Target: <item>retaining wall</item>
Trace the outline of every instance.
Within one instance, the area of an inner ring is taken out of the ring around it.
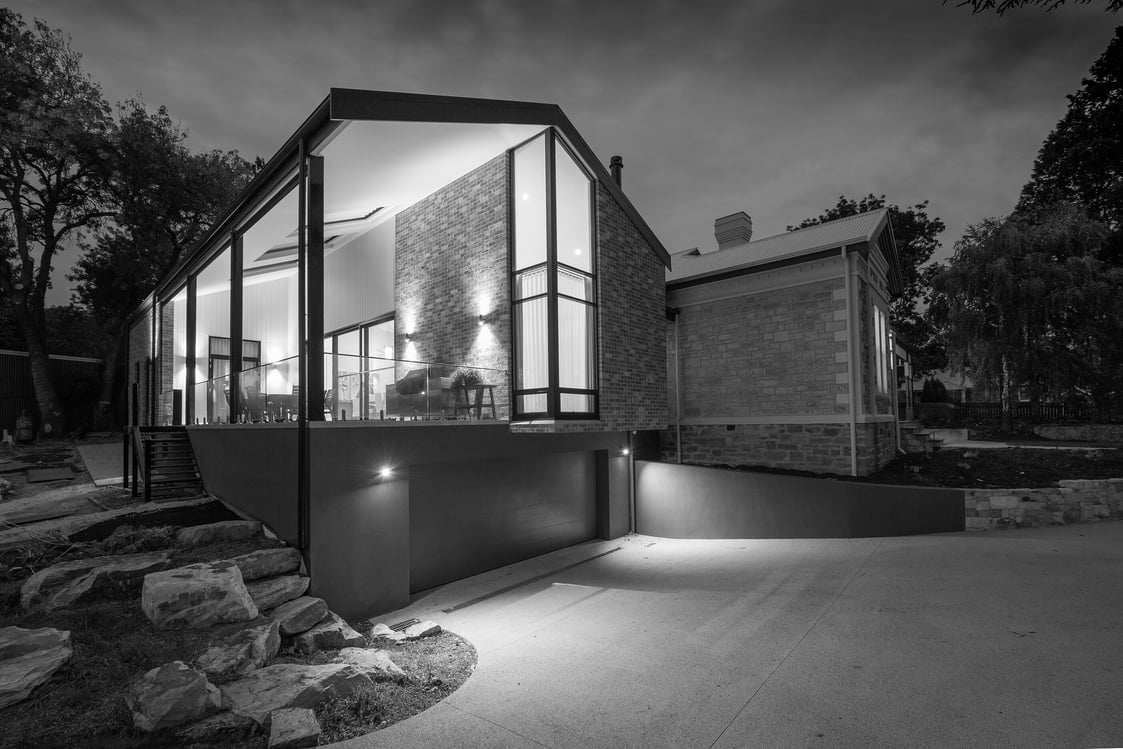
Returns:
[[[1035,527],[1090,522],[1107,519],[1123,519],[1123,478],[1100,480],[1067,480],[1058,482],[1058,487],[1038,488],[986,489],[964,490],[966,530],[986,530],[1008,527]]]

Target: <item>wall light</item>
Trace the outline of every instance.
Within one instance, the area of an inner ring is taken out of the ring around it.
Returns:
[[[382,479],[387,479],[391,477],[393,473],[392,469],[388,466],[383,466],[380,471],[379,474]]]
[[[629,448],[626,447],[622,449],[622,456],[626,456],[630,455],[630,451],[631,452]]]
[[[413,338],[411,333],[406,333],[405,336],[405,340],[407,344],[412,343]]]
[[[480,326],[484,326],[486,322],[485,320],[485,316],[481,313],[478,317],[478,322]]]

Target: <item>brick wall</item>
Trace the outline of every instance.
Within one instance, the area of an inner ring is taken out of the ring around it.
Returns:
[[[825,473],[850,474],[850,448],[849,425],[844,423],[828,424],[757,424],[682,425],[682,462],[699,465],[760,466]],[[660,448],[662,461],[673,462],[676,458],[676,431],[673,427],[663,432]]]
[[[156,370],[157,394],[157,425],[171,425],[173,414],[173,402],[172,393],[174,365],[174,307],[170,302],[161,306],[159,323],[160,329],[159,335],[160,349]]]
[[[1102,480],[1061,480],[1056,487],[1044,488],[992,489],[965,490],[966,530],[985,530],[1008,527],[1034,527],[1123,518],[1123,478]]]
[[[397,313],[395,339],[396,358],[485,368],[484,380],[497,386],[494,391],[499,419],[509,417],[509,388],[507,380],[511,334],[508,217],[508,156],[506,152],[399,213],[396,220],[395,297]],[[487,324],[480,327],[478,317],[481,312],[487,316]],[[407,346],[405,335],[412,332],[413,343]]]
[[[132,423],[133,404],[131,400],[131,387],[134,382],[138,382],[139,424],[144,425],[149,424],[148,404],[149,400],[149,380],[148,371],[152,345],[151,336],[151,312],[139,319],[129,331],[127,379],[129,386],[127,421]],[[139,381],[136,373],[139,363]]]
[[[642,430],[661,429],[666,426],[668,388],[666,376],[665,299],[665,266],[606,189],[596,183],[596,226],[598,287],[600,430]]]
[[[773,415],[831,415],[848,413],[844,296],[833,292],[843,288],[843,279],[834,279],[681,308],[679,320],[679,337],[681,350],[682,413],[684,417],[753,417]],[[674,368],[668,370],[669,388],[674,386]],[[673,341],[674,329],[670,327],[667,334]]]

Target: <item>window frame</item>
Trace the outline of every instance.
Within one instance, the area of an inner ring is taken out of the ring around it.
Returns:
[[[596,178],[555,128],[551,127],[508,149],[508,216],[512,375],[510,379],[512,420],[554,419],[559,420],[600,420],[599,369],[599,248],[597,239]],[[544,137],[546,209],[546,260],[517,269],[516,220],[518,205],[516,193],[516,151]],[[590,270],[586,271],[557,260],[557,155],[559,147],[588,180],[588,197]],[[592,388],[561,387],[560,382],[559,349],[559,302],[561,298],[584,305],[591,313],[591,322],[587,330]],[[518,309],[521,304],[543,298],[547,300],[547,387],[520,388]],[[588,280],[590,290],[588,300],[558,292],[559,269]],[[518,277],[544,267],[546,271],[546,291],[522,298],[517,297]],[[588,411],[562,411],[562,395],[586,396],[592,398],[592,409]],[[541,411],[522,411],[521,397],[546,393],[546,409]]]

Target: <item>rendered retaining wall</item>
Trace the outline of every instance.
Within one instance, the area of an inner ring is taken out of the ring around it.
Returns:
[[[1058,482],[1058,487],[1040,488],[991,489],[965,490],[966,530],[986,530],[1008,527],[1034,527],[1090,522],[1107,519],[1123,519],[1123,477],[1103,480],[1067,480]]]

